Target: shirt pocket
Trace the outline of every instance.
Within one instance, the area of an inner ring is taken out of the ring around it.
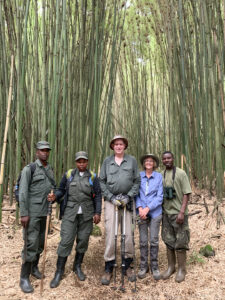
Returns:
[[[132,168],[125,167],[121,170],[123,171],[123,175],[128,178],[130,179],[133,178],[133,172]]]
[[[42,194],[45,189],[47,185],[46,186],[45,176],[42,174],[38,174],[33,177],[32,182],[30,186],[30,191],[32,192],[36,192],[34,193],[39,192],[37,193]]]

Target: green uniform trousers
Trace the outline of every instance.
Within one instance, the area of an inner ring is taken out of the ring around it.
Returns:
[[[77,214],[75,220],[73,221],[69,220],[64,216],[62,220],[61,229],[61,240],[58,247],[57,254],[62,257],[66,257],[69,256],[72,250],[75,238],[76,238],[76,252],[81,253],[85,253],[88,247],[89,238],[93,228],[93,220],[92,218],[86,221],[84,221],[83,216],[83,214]]]
[[[25,261],[30,262],[32,262],[36,260],[38,254],[41,254],[44,248],[45,233],[46,223],[46,216],[42,217],[30,217],[29,224],[27,230],[27,255]],[[25,241],[25,229],[23,229],[23,238]],[[22,251],[22,258],[24,261],[24,248]]]

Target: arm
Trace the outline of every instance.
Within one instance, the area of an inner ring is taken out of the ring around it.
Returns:
[[[28,226],[29,220],[29,206],[28,202],[29,186],[31,182],[31,172],[30,168],[26,166],[23,170],[21,175],[19,193],[19,203],[20,209],[21,223],[24,228]]]
[[[183,197],[182,205],[179,213],[176,219],[176,223],[179,224],[183,224],[184,220],[184,216],[185,210],[187,206],[189,199],[190,194],[184,194]]]
[[[62,197],[65,195],[66,191],[67,180],[66,173],[65,173],[62,178],[58,189],[56,191],[55,196],[57,203],[60,203],[62,201]]]
[[[133,184],[132,188],[128,191],[127,195],[132,198],[139,194],[139,188],[141,180],[136,159],[133,159],[133,175],[134,177]]]
[[[162,205],[163,199],[163,183],[162,176],[160,173],[160,178],[158,183],[158,187],[157,194],[154,198],[153,201],[151,201],[148,205],[149,211],[153,210],[158,207]]]
[[[97,177],[96,176],[93,182],[93,188],[95,196],[94,199],[95,214],[101,215],[102,202],[102,198],[100,185],[99,181]]]
[[[112,197],[114,195],[111,193],[107,187],[107,183],[106,185],[107,180],[106,163],[107,163],[106,159],[105,159],[101,168],[100,173],[99,179],[100,183],[101,190],[103,194],[103,195],[109,202]]]

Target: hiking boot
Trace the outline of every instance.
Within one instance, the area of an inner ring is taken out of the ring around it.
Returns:
[[[67,261],[67,257],[64,257],[58,256],[57,265],[57,269],[55,273],[55,275],[53,279],[50,284],[51,289],[52,288],[56,288],[59,284],[61,280],[64,273],[66,261]]]
[[[38,253],[37,258],[36,260],[32,262],[31,273],[31,275],[38,279],[41,279],[42,277],[42,275],[38,268],[39,259],[40,257],[40,253],[39,255]]]
[[[137,279],[136,278],[134,271],[130,266],[126,271],[126,276],[127,276],[129,281],[132,282],[133,282]]]
[[[167,253],[168,265],[168,269],[162,273],[161,278],[164,280],[168,279],[175,271],[175,267],[176,261],[175,253],[174,249],[172,250],[167,247]]]
[[[178,270],[175,278],[175,281],[179,283],[185,280],[186,270],[186,250],[181,250],[183,251],[176,251],[177,257],[178,266]]]
[[[20,287],[24,293],[32,293],[34,290],[30,282],[29,277],[31,273],[31,262],[26,262],[21,266],[20,283]]]
[[[149,272],[149,268],[148,267],[146,268],[141,268],[139,272],[138,273],[138,278],[141,279],[145,278],[146,277],[146,273]]]
[[[154,269],[156,270],[152,270],[152,274],[154,279],[156,280],[160,280],[161,279],[161,275],[159,269]]]
[[[107,272],[105,271],[101,279],[102,286],[103,285],[109,285],[110,281],[112,277],[112,272]]]
[[[76,253],[76,254],[73,266],[73,270],[77,276],[80,281],[84,281],[86,277],[84,273],[83,273],[81,269],[81,265],[83,261],[84,253]]]

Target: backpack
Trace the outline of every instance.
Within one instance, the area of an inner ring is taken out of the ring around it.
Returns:
[[[16,202],[18,205],[19,207],[19,188],[21,177],[22,171],[21,171],[18,177],[16,184],[14,188],[14,191]],[[34,172],[35,172],[36,168],[36,164],[35,163],[31,163],[28,165],[26,165],[30,167],[31,175],[31,180],[32,180]]]
[[[74,175],[73,171],[75,170],[73,169],[69,169],[66,173],[66,177],[68,182],[71,182],[73,179]],[[89,171],[91,175],[89,178],[89,183],[91,187],[93,186],[93,182],[96,177],[96,173],[92,172],[94,171]]]

